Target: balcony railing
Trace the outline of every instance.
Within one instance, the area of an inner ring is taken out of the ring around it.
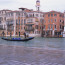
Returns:
[[[0,30],[5,30],[5,28],[3,28],[3,25],[0,25]]]
[[[33,23],[26,23],[28,24],[24,24],[27,26],[34,25]]]
[[[25,31],[34,31],[34,28],[26,28]]]
[[[10,22],[6,22],[7,25],[13,25],[15,23],[12,21]]]
[[[0,30],[5,30],[7,28],[0,27]]]
[[[13,27],[9,27],[8,26],[7,31],[13,31],[15,29]]]

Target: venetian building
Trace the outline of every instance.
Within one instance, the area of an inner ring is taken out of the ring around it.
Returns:
[[[26,20],[25,13],[23,11],[17,10],[19,11],[12,11],[6,14],[7,16],[6,23],[7,21],[7,36],[10,36],[10,34],[13,36],[17,36],[21,35],[19,36],[23,35],[23,34],[25,31],[25,26]]]
[[[34,11],[30,9],[27,9],[27,8],[19,8],[21,13],[20,14],[22,13],[22,10],[23,10],[23,15],[24,15],[24,17],[22,17],[22,19],[24,24],[22,26],[23,27],[23,30],[22,31],[24,30],[24,32],[29,33],[30,35],[40,35],[41,34],[41,29],[40,29],[41,28],[41,24],[40,24],[42,20],[41,19],[43,19],[43,13],[42,12]],[[23,9],[24,9],[24,10]]]
[[[1,36],[4,31],[5,34],[6,36],[6,13],[10,12],[12,10],[0,10],[0,34]]]
[[[64,28],[63,37],[65,37],[65,10],[64,13]]]
[[[36,35],[39,36],[41,35],[42,29],[43,16],[43,12],[40,12],[40,1],[38,0],[36,2],[36,9],[38,10],[34,11],[33,9],[21,8],[20,7],[18,11],[11,11],[7,13],[6,14],[6,36],[11,36],[9,35],[16,36],[20,36],[18,35],[22,36],[24,32],[29,33],[29,35],[36,36]]]
[[[10,34],[13,36],[17,35],[16,34],[16,22],[18,18],[19,14],[19,11],[13,11],[6,13],[6,21],[7,25],[6,32],[7,30],[6,36],[10,36]]]
[[[63,34],[62,33],[64,29],[64,14],[60,12],[54,11],[49,11],[51,12],[46,12],[44,15],[44,36],[49,37],[59,37],[60,35],[60,38]]]

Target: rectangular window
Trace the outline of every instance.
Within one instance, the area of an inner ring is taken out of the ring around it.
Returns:
[[[41,24],[43,21],[43,19],[40,19]]]
[[[47,21],[50,22],[50,19]]]
[[[59,17],[63,16],[61,15],[60,13]]]
[[[43,29],[45,29],[45,25],[44,24]]]
[[[48,14],[48,17],[50,17],[50,14]]]
[[[56,18],[55,21],[56,23]]]
[[[56,30],[56,25],[54,27]]]
[[[26,28],[29,30],[32,30],[32,25],[30,25]]]
[[[23,18],[21,21],[21,25],[23,25]]]
[[[52,22],[53,22],[52,18],[51,21]]]
[[[36,25],[36,29],[38,29],[38,25]]]
[[[50,25],[48,25],[48,29],[50,29]]]
[[[26,20],[24,18],[24,24],[26,24]]]
[[[39,17],[37,13],[36,16],[37,17]]]
[[[19,20],[19,26],[20,24],[20,18]]]
[[[29,20],[32,22],[32,19]]]
[[[46,23],[45,19],[44,22],[45,23]]]
[[[60,22],[62,21],[61,19]]]
[[[32,17],[32,14],[29,14],[29,17]]]
[[[3,25],[0,25],[0,28],[3,29]]]
[[[33,16],[34,18],[34,13]]]
[[[1,15],[1,10],[0,13]]]
[[[53,17],[53,14],[51,14],[51,17]]]
[[[0,23],[1,25],[1,20]]]
[[[41,25],[40,28],[41,29],[42,29]]]
[[[40,17],[43,17],[42,13],[41,15],[40,13]]]
[[[64,24],[64,19],[63,22]]]
[[[0,21],[3,21],[3,19],[4,18],[0,17]]]
[[[54,14],[54,16],[57,16],[57,14]]]
[[[18,20],[16,18],[16,24],[18,24]]]
[[[60,29],[62,29],[62,26],[60,24]]]
[[[16,29],[17,31],[17,26]]]
[[[53,29],[53,25],[51,25],[51,29]]]
[[[6,17],[4,17],[5,22],[6,21]]]
[[[33,21],[33,19],[28,19],[27,21],[28,23],[32,23]]]
[[[21,28],[22,30],[22,27]]]

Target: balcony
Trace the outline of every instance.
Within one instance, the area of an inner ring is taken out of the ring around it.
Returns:
[[[5,30],[5,28],[3,28],[3,25],[0,25],[0,30]]]
[[[27,26],[34,25],[33,23],[26,23],[28,24],[24,24]]]
[[[37,25],[40,23],[36,22],[34,23]]]
[[[14,27],[12,26],[8,27],[7,26],[7,31],[13,31],[14,29]]]
[[[53,29],[56,30],[57,30],[57,28]]]
[[[5,28],[0,28],[0,30],[5,30]]]
[[[14,23],[14,21],[10,21],[12,22],[6,22],[7,25],[13,25]]]
[[[60,31],[63,31],[63,29],[60,29]]]
[[[34,28],[26,28],[25,31],[34,31]]]

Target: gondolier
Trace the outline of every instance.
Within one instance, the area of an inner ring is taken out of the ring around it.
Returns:
[[[3,30],[2,34],[4,38],[4,36],[5,34]]]
[[[24,36],[26,39],[26,33],[24,31]]]

